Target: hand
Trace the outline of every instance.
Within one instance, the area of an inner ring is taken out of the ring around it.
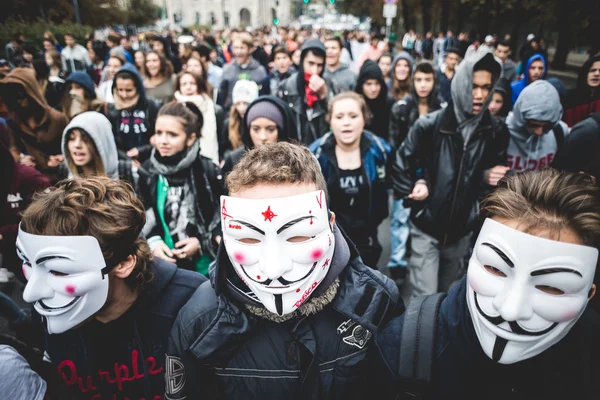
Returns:
[[[0,234],[0,241],[3,240],[3,236],[4,235]]]
[[[310,89],[318,95],[321,100],[325,98],[326,97],[328,92],[326,83],[324,79],[318,75],[317,74],[313,74],[310,79],[308,84]]]
[[[497,186],[499,180],[503,178],[510,169],[510,167],[498,165],[486,171],[485,176],[485,182],[492,186]]]
[[[412,192],[408,197],[410,199],[417,201],[422,201],[426,199],[428,197],[429,193],[427,185],[423,183],[418,183],[415,184],[415,185]]]
[[[180,241],[175,244],[175,248],[172,252],[175,256],[181,259],[193,257],[196,253],[202,254],[199,241],[196,237],[190,237],[192,238],[187,238]]]
[[[126,155],[130,158],[135,158],[139,157],[139,152],[138,148],[135,147],[127,151]]]
[[[177,262],[175,258],[173,258],[174,254],[173,253],[165,243],[160,243],[154,248],[153,253],[154,256],[172,263],[173,263]]]
[[[132,159],[131,161],[133,166],[137,167],[135,168],[139,168],[141,167],[141,163],[137,160],[136,159]]]
[[[35,168],[36,167],[36,163],[33,157],[29,155],[27,155],[21,154],[20,159],[20,163],[27,166]]]
[[[223,238],[219,235],[215,237],[215,241],[217,244],[221,244],[220,243],[222,239]]]
[[[61,154],[57,155],[53,155],[49,156],[49,159],[47,165],[50,168],[54,168],[59,166],[64,160],[64,156]]]

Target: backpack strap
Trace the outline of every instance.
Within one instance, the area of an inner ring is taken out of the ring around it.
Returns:
[[[557,153],[563,147],[565,140],[565,133],[562,126],[560,122],[559,122],[553,127],[553,131],[557,144]]]
[[[400,399],[425,399],[432,379],[432,367],[435,354],[437,330],[437,318],[441,303],[446,296],[445,292],[431,295],[417,297],[411,301],[404,315],[399,364],[399,376],[401,384]]]

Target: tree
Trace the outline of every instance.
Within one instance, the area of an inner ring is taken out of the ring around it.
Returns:
[[[148,25],[158,18],[160,13],[160,8],[153,3],[149,0],[131,0],[127,17],[127,22],[134,25],[141,26]]]

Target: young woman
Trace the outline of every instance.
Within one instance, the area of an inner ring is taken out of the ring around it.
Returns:
[[[115,102],[112,93],[112,89],[114,76],[121,67],[126,64],[126,59],[121,53],[113,52],[108,59],[106,67],[103,75],[102,82],[99,84],[97,92],[99,97],[103,99],[106,102],[111,103]]]
[[[92,78],[95,84],[99,84],[101,80],[103,72],[105,68],[105,59],[106,51],[105,47],[97,42],[89,42],[88,50],[89,54],[92,64],[87,67],[88,73]]]
[[[50,106],[57,110],[61,110],[61,102],[64,89],[65,79],[65,75],[62,71],[61,55],[56,50],[50,50],[45,53],[45,62],[49,69],[49,75],[45,85],[42,86],[46,100]]]
[[[391,93],[393,98],[397,101],[401,100],[410,93],[410,87],[413,64],[413,60],[409,53],[403,51],[396,55],[392,64],[392,89]]]
[[[389,137],[389,129],[390,111],[394,103],[394,99],[388,96],[388,92],[384,77],[378,65],[373,60],[366,60],[360,70],[355,91],[362,96],[366,103],[372,117],[365,127],[369,131],[387,140]]]
[[[508,114],[510,110],[512,93],[510,83],[505,78],[501,77],[498,81],[494,89],[493,97],[488,107],[491,114],[499,118],[505,119]]]
[[[219,147],[217,131],[217,125],[214,104],[208,92],[208,85],[206,81],[202,76],[187,71],[183,71],[178,74],[175,87],[174,97],[179,102],[193,102],[201,112],[204,120],[199,140],[201,155],[211,159],[215,164],[219,165]]]
[[[209,66],[203,61],[199,58],[194,55],[188,59],[185,70],[200,76],[207,82],[207,92],[215,103],[217,98],[218,90],[219,89],[210,84],[208,77],[208,72]]]
[[[80,113],[88,111],[99,111],[103,108],[104,103],[96,98],[96,94],[94,84],[91,78],[86,72],[80,71],[76,71],[71,73],[65,82],[65,88],[62,101],[62,110],[66,117],[70,120],[75,116]]]
[[[385,82],[389,93],[392,89],[392,73],[391,75],[393,56],[389,53],[385,53],[378,59],[378,65],[380,68],[384,77]]]
[[[143,50],[137,50],[134,54],[134,64],[141,76],[146,76],[146,70],[145,68],[146,58],[145,54]]]
[[[45,40],[46,39],[51,40],[54,45],[56,50],[59,54],[61,53],[63,49],[59,42],[56,38],[54,34],[50,31],[46,31],[43,36]]]
[[[174,92],[173,65],[166,59],[155,51],[151,51],[146,54],[146,61],[145,65],[147,74],[144,80],[144,86],[146,89],[146,95],[150,98],[154,99],[163,104],[171,100],[173,96]]]
[[[369,111],[363,98],[355,92],[344,92],[337,95],[329,102],[327,119],[331,126],[331,132],[318,139],[309,148],[316,155],[327,184],[330,197],[330,208],[336,212],[336,220],[357,247],[365,265],[375,269],[382,250],[377,237],[378,226],[388,215],[388,193],[386,183],[386,167],[388,156],[392,150],[388,142],[363,129],[369,118]]]
[[[247,80],[238,80],[235,85],[232,92],[232,105],[230,109],[229,118],[225,120],[224,128],[219,141],[219,148],[220,156],[223,160],[226,154],[243,146],[242,138],[243,126],[243,119],[249,104],[255,100],[258,96],[259,90],[255,82]]]
[[[182,268],[195,270],[207,276],[209,263],[215,258],[217,245],[220,240],[220,213],[219,200],[223,190],[220,170],[211,160],[199,154],[200,145],[197,139],[202,129],[202,114],[192,102],[183,103],[171,102],[162,107],[159,112],[156,123],[155,147],[150,157],[140,170],[140,191],[148,212],[153,213],[156,223],[147,235],[149,244],[154,256],[175,263]]]
[[[80,114],[73,118],[63,133],[61,146],[65,161],[61,166],[59,171],[63,177],[81,176],[86,177],[105,175],[111,178],[119,178],[117,151],[113,136],[111,124],[105,116],[98,112],[89,111]]]

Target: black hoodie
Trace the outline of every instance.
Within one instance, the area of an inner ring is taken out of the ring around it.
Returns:
[[[366,60],[361,67],[357,80],[355,91],[364,98],[367,105],[372,115],[370,122],[364,128],[387,140],[389,137],[389,126],[390,112],[391,108],[394,103],[394,99],[388,96],[388,89],[382,73],[377,63],[371,60]],[[380,83],[381,87],[378,97],[372,100],[365,96],[362,87],[365,82],[370,79],[375,79]]]
[[[576,88],[569,90],[566,97],[563,118],[570,128],[595,113],[600,111],[600,87],[596,88],[594,93],[587,83],[587,79],[590,69],[594,63],[600,61],[600,54],[588,59],[580,69]]]
[[[128,311],[116,320],[104,324],[94,319],[79,328],[70,330],[61,334],[45,335],[46,352],[76,399],[149,399],[162,398],[165,388],[165,346],[172,326],[179,311],[206,278],[197,273],[179,269],[174,265],[155,258],[151,267],[154,274],[153,280],[144,287],[138,298]]]
[[[494,91],[499,93],[504,97],[503,105],[501,109],[497,115],[497,118],[505,119],[509,112],[511,107],[512,89],[511,84],[508,80],[501,76],[498,80],[495,86]]]

